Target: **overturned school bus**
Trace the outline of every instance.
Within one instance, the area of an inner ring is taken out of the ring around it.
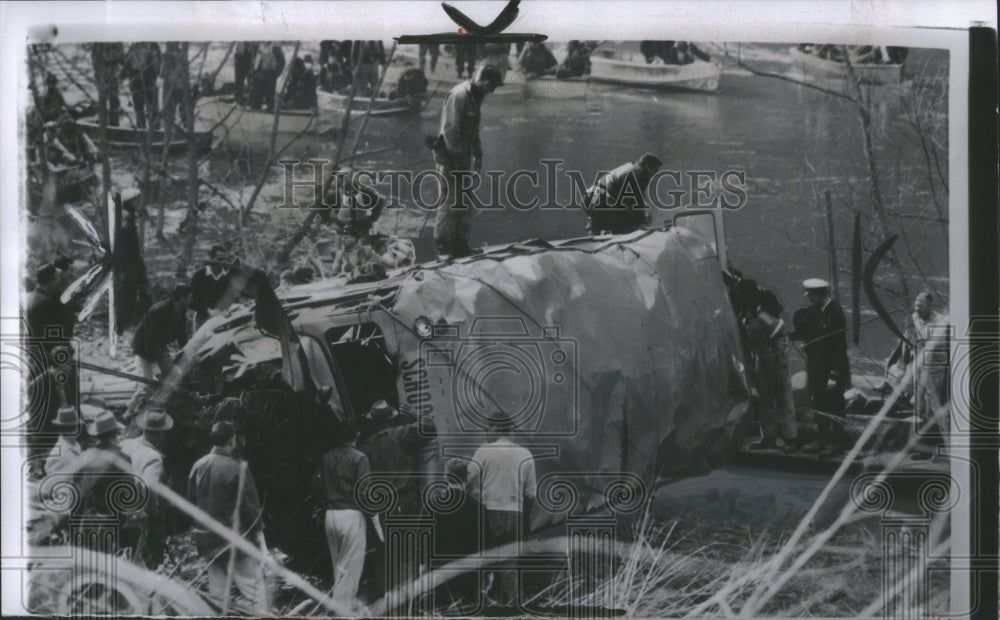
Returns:
[[[534,528],[567,516],[554,484],[572,484],[576,511],[597,507],[609,499],[609,488],[624,483],[629,498],[642,497],[656,481],[704,472],[723,460],[749,403],[740,337],[721,271],[726,256],[719,212],[686,212],[665,229],[552,242],[536,241],[490,248],[481,254],[456,261],[416,265],[378,282],[350,285],[327,281],[292,287],[280,298],[298,338],[304,369],[325,407],[302,401],[278,378],[283,347],[255,326],[252,309],[238,310],[195,337],[185,353],[192,360],[187,383],[197,391],[224,394],[242,410],[246,454],[265,499],[269,532],[294,548],[310,549],[306,539],[323,535],[310,520],[310,482],[320,455],[332,446],[331,418],[363,415],[381,398],[427,422],[434,431],[409,471],[383,472],[398,488],[404,478],[428,483],[443,476],[443,460],[452,456],[468,458],[486,438],[486,417],[498,410],[515,419],[517,442],[533,451],[539,486]]]

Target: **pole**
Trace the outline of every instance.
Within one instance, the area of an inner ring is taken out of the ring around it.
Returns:
[[[832,290],[833,298],[839,302],[838,268],[837,263],[835,237],[833,213],[830,190],[826,189],[824,193],[828,240],[830,279]]]

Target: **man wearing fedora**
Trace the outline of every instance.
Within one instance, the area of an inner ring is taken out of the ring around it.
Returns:
[[[82,447],[78,439],[83,428],[77,409],[72,406],[64,406],[59,408],[56,418],[52,422],[52,426],[58,429],[59,435],[55,443],[51,448],[45,463],[45,470],[46,476],[68,471],[72,468],[75,459],[82,453]],[[90,407],[88,404],[80,407]]]
[[[131,459],[132,471],[148,483],[163,483],[164,456],[161,450],[163,440],[174,424],[171,416],[164,409],[154,408],[145,411],[138,416],[136,423],[142,430],[141,436],[128,439],[122,442],[122,451]],[[155,569],[162,560],[166,535],[164,507],[157,494],[151,493],[145,509],[146,517],[146,525],[136,550],[136,555],[148,568]]]
[[[92,444],[77,457],[70,470],[80,499],[72,513],[75,523],[79,524],[74,544],[110,554],[116,553],[118,548],[133,547],[138,536],[139,527],[135,518],[141,506],[127,499],[148,497],[148,493],[140,489],[141,482],[131,471],[129,460],[120,447],[121,437],[124,427],[108,409],[101,409],[87,426],[87,432]]]
[[[468,468],[468,481],[473,495],[477,496],[484,509],[486,548],[492,548],[517,542],[519,531],[524,535],[528,533],[536,492],[535,464],[531,452],[513,442],[510,437],[515,428],[514,420],[503,412],[494,412],[488,419],[489,431],[494,440],[476,449]],[[502,605],[509,605],[516,596],[516,575],[509,571],[495,571],[494,578],[496,585],[493,597]]]

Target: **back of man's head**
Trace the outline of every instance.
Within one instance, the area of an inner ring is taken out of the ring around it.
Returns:
[[[345,444],[352,442],[357,438],[359,431],[358,423],[354,417],[348,417],[338,423],[338,438],[340,443]]]
[[[211,440],[214,446],[219,447],[225,447],[235,435],[235,427],[229,422],[225,421],[221,421],[216,423],[212,426],[211,433]]]

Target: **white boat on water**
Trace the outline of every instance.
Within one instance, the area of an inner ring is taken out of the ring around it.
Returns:
[[[591,66],[590,78],[597,81],[633,86],[709,92],[715,92],[718,88],[722,68],[714,62],[698,60],[688,64],[679,65],[657,62],[648,64],[640,52],[598,49],[593,51],[590,56]]]
[[[807,53],[793,46],[790,51],[793,63],[800,67],[804,74],[827,79],[845,79],[849,77],[851,70],[862,83],[877,84],[897,84],[902,81],[903,73],[903,65],[894,63],[857,63],[850,66],[843,62],[822,58],[815,54]]]
[[[554,76],[546,75],[525,80],[525,97],[531,99],[562,99],[583,98],[587,96],[589,84],[588,76],[558,79]]]
[[[274,112],[263,109],[252,109],[238,104],[229,96],[201,98],[196,105],[196,116],[205,127],[214,129],[215,135],[228,142],[254,146],[269,145],[274,122]],[[281,109],[278,126],[278,140],[282,143],[296,136],[318,136],[340,129],[344,113],[343,101],[335,99],[330,93],[318,91],[318,105],[316,110]]]

